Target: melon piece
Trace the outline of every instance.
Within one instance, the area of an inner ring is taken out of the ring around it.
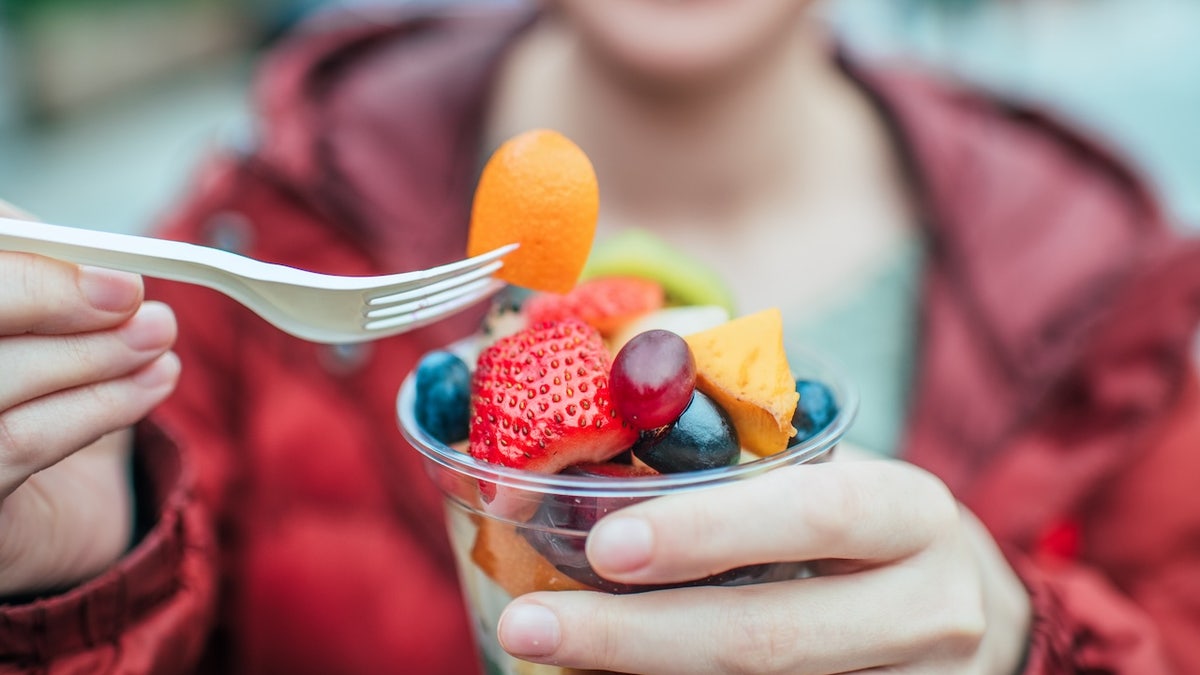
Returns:
[[[706,330],[728,322],[730,318],[728,311],[722,307],[714,305],[703,305],[699,306],[689,306],[669,307],[646,314],[625,324],[611,336],[608,343],[611,351],[615,354],[629,340],[640,333],[655,329],[667,330],[682,336]]]
[[[770,455],[784,450],[790,437],[797,433],[790,423],[799,399],[783,345],[782,317],[778,309],[769,309],[732,320],[714,328],[684,337],[692,351],[696,365],[698,389],[716,401],[729,414],[744,448],[760,456]]]
[[[663,287],[668,305],[717,305],[734,315],[734,301],[732,291],[715,271],[700,261],[683,253],[656,236],[642,229],[628,229],[598,243],[592,249],[582,273],[583,279],[611,276],[637,276],[659,282]]]

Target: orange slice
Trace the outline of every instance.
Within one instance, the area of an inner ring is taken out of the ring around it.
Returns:
[[[565,293],[575,286],[588,257],[594,238],[599,206],[599,192],[594,170],[586,154],[574,143],[558,132],[538,128],[515,136],[495,151],[483,169],[474,197],[467,251],[468,256],[478,255],[510,243],[518,243],[520,248],[504,258],[504,266],[497,276],[513,284],[536,290]]]

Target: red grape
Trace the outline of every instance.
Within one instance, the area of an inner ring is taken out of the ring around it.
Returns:
[[[634,427],[641,430],[658,428],[673,423],[688,405],[694,389],[696,372],[694,359],[687,343],[678,335],[670,331],[655,329],[637,335],[627,342],[614,359],[610,375],[611,399],[618,413]]]

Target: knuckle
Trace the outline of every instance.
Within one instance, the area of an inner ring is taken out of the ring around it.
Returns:
[[[955,659],[970,657],[979,649],[987,629],[987,619],[981,592],[975,587],[964,588],[965,584],[944,584],[941,593],[936,594],[937,604],[929,613],[930,623],[927,627],[928,641],[932,648],[946,656]]]
[[[928,525],[930,532],[943,533],[958,533],[961,515],[959,503],[946,484],[928,471],[907,465],[906,469],[913,472],[915,483],[913,493],[922,495],[921,500],[914,500],[920,507],[919,517]]]
[[[712,533],[715,526],[725,520],[723,511],[726,507],[721,503],[715,500],[694,500],[686,507],[670,514],[669,522],[656,523],[659,530],[665,530],[667,535],[680,539],[680,543],[704,541]]]
[[[30,446],[19,439],[21,435],[15,427],[11,417],[7,415],[0,415],[0,465],[18,470],[31,465],[34,459]]]
[[[52,292],[60,286],[56,283],[50,283],[58,264],[38,255],[28,254],[17,255],[15,270],[17,287],[23,297],[34,298],[41,303],[49,300],[61,304],[63,300],[60,293]]]
[[[41,277],[44,272],[42,259],[32,254],[19,253],[12,256],[12,274],[14,278],[9,280],[17,284],[21,293],[37,293],[42,288]]]
[[[615,613],[607,611],[604,623],[605,628],[602,632],[600,642],[598,646],[599,651],[598,655],[600,663],[609,664],[616,663],[619,657],[619,649],[620,641],[616,638],[618,631],[613,623],[617,619]]]
[[[832,472],[828,475],[806,486],[807,495],[793,493],[793,499],[803,502],[790,512],[800,515],[805,534],[817,547],[825,548],[845,536],[847,524],[858,522],[869,515],[867,502],[869,498],[860,482],[852,479],[851,474],[844,472]]]
[[[581,634],[590,634],[592,642],[590,651],[589,660],[600,664],[611,665],[619,663],[621,658],[621,647],[625,642],[622,638],[623,615],[614,605],[611,597],[605,597],[602,602],[597,603],[594,615],[586,618],[588,630]]]
[[[735,675],[763,675],[792,672],[795,666],[794,651],[801,638],[798,627],[784,619],[767,612],[755,611],[745,607],[732,608],[726,616],[723,624],[735,639],[734,643],[739,645],[738,649],[718,651],[714,656],[719,672]]]
[[[124,398],[118,388],[102,383],[96,383],[83,388],[82,392],[85,398],[83,405],[86,409],[97,412],[96,421],[108,426],[113,426],[113,422],[110,418],[116,415],[127,407],[130,402]]]
[[[77,370],[90,370],[96,367],[98,359],[94,349],[94,342],[83,335],[66,335],[56,338],[59,345],[64,362],[72,364]]]
[[[37,330],[47,317],[52,317],[66,310],[67,299],[63,293],[55,292],[63,285],[52,278],[55,264],[40,256],[26,253],[8,253],[0,261],[0,284],[5,289],[5,313],[21,317],[29,323],[28,330]]]
[[[36,390],[40,383],[42,375],[34,369],[13,364],[6,359],[0,366],[6,374],[0,384],[0,413],[4,412],[5,409],[15,407],[30,397],[30,392]]]
[[[949,616],[942,627],[941,636],[938,643],[953,657],[967,657],[974,654],[980,648],[986,629],[986,619],[982,611],[971,611],[965,609],[954,613]]]

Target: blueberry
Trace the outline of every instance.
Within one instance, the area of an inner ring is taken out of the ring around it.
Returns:
[[[736,432],[726,413],[711,398],[696,390],[687,407],[673,424],[644,434],[633,447],[633,454],[647,465],[662,473],[675,473],[695,471],[729,466],[737,463],[740,456],[740,446]]]
[[[810,438],[830,424],[839,410],[833,395],[827,386],[820,382],[808,380],[797,380],[795,384],[799,399],[797,407],[792,419],[792,425],[797,429],[797,433],[789,442],[789,448]]]
[[[455,355],[445,351],[433,351],[423,357],[417,367],[415,386],[416,395],[414,405],[416,420],[424,430],[439,441],[449,444],[464,440],[468,437],[470,398],[470,372],[464,361]]]

